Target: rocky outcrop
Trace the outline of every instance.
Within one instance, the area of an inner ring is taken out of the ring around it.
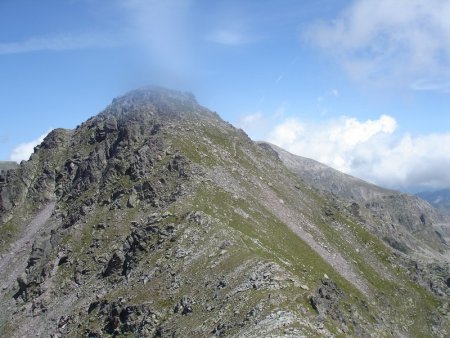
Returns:
[[[42,144],[36,147],[35,152],[31,157],[30,161],[21,163],[20,167],[15,170],[8,171],[5,180],[6,184],[0,186],[0,226],[21,214],[26,214],[26,208],[36,212],[49,202],[53,201],[55,194],[55,188],[60,174],[57,162],[59,155],[65,151],[71,136],[71,131],[63,129],[56,129],[47,135]]]
[[[344,293],[340,290],[332,280],[327,277],[325,277],[319,287],[316,291],[310,298],[311,304],[314,309],[318,312],[322,321],[325,316],[330,316],[334,319],[345,325],[345,320],[344,315],[340,307],[340,300],[344,297]]]
[[[157,337],[159,333],[159,324],[161,321],[161,314],[153,309],[151,304],[147,303],[135,305],[126,304],[123,298],[113,302],[103,301],[96,301],[90,304],[87,311],[90,315],[99,319],[104,326],[97,330],[88,329],[84,332],[87,337],[101,337],[105,334],[110,334],[114,336],[119,335],[133,334],[135,336]]]

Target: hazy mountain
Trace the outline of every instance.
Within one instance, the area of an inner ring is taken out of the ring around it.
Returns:
[[[192,95],[159,88],[149,88],[131,92],[115,100],[102,112],[73,130],[57,129],[49,134],[28,161],[4,175],[0,187],[0,336],[80,336],[217,337],[384,336],[445,336],[449,329],[447,245],[434,231],[435,222],[447,221],[425,202],[392,191],[385,200],[385,190],[357,181],[361,186],[349,191],[336,173],[336,189],[330,194],[308,178],[318,176],[314,170],[298,171],[286,161],[288,154],[251,141],[245,133],[220,119],[218,115],[199,105]]]
[[[12,169],[16,169],[18,166],[18,164],[16,162],[12,161],[0,161],[0,172]]]
[[[448,214],[450,214],[450,188],[446,189],[444,189],[436,191],[428,191],[417,193],[416,195],[423,199],[427,201],[436,208]]]

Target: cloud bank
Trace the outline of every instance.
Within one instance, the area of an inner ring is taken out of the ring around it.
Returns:
[[[319,124],[303,122],[297,118],[287,118],[273,128],[269,134],[268,141],[273,143],[295,154],[315,159],[341,171],[383,186],[400,189],[432,189],[450,187],[450,154],[447,147],[450,143],[450,133],[444,134],[433,134],[414,137],[408,134],[399,135],[397,131],[397,122],[392,116],[384,115],[374,120],[361,121],[351,117],[344,117]]]
[[[41,135],[36,139],[32,140],[32,141],[20,144],[12,150],[12,151],[9,157],[9,160],[19,163],[23,160],[28,160],[33,152],[34,151],[34,147],[42,143],[42,142],[51,130],[50,128],[48,131]]]
[[[317,22],[308,29],[305,35],[308,41],[329,53],[337,59],[352,78],[386,85],[393,82],[399,84],[410,85],[413,90],[443,90],[448,91],[448,80],[450,76],[450,10],[450,2],[446,0],[356,0],[341,12],[334,20]]]

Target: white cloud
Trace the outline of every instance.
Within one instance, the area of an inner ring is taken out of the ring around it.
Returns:
[[[333,20],[319,22],[310,27],[306,34],[307,39],[312,43],[334,55],[354,79],[380,83],[384,85],[393,82],[404,85],[411,83],[419,79],[426,78],[434,81],[435,78],[450,77],[450,14],[450,2],[446,0],[356,0]]]
[[[236,121],[236,125],[240,128],[244,129],[249,135],[253,139],[260,139],[268,132],[269,128],[268,119],[264,116],[262,112],[258,111],[258,112],[241,115]]]
[[[260,140],[264,139],[271,129],[276,122],[283,118],[285,113],[285,104],[280,104],[275,110],[272,114],[267,115],[260,111],[252,113],[244,114],[238,117],[236,121],[236,125],[240,128],[244,129],[249,135],[252,139],[256,140]]]
[[[207,36],[207,40],[211,42],[228,46],[235,46],[243,44],[247,42],[248,42],[241,33],[235,30],[224,29],[220,29],[220,30],[213,31],[212,33]]]
[[[42,37],[33,37],[23,41],[17,42],[8,42],[0,43],[0,55],[25,53],[48,50],[49,51],[57,51],[72,50],[90,48],[99,48],[112,47],[118,45],[120,41],[103,36],[93,34],[85,35],[70,35],[66,34],[64,35]]]
[[[19,163],[23,160],[28,160],[34,150],[34,147],[40,144],[48,134],[51,130],[50,128],[48,131],[41,135],[36,139],[29,142],[24,143],[20,144],[12,150],[12,151],[9,157],[9,160],[15,161]]]
[[[272,133],[271,132],[270,141],[282,147],[289,146],[295,144],[296,140],[300,138],[304,131],[304,125],[298,120],[294,118],[287,118],[283,123],[276,126]]]
[[[315,159],[337,169],[383,186],[397,188],[437,188],[450,187],[450,154],[446,145],[450,144],[450,134],[433,134],[414,137],[407,134],[397,135],[397,123],[393,117],[383,115],[375,120],[360,121],[354,118],[346,117],[320,124],[306,123],[294,118],[288,118],[274,128],[269,135],[268,141],[276,144],[295,154]]]
[[[253,114],[244,115],[239,118],[238,123],[240,125],[243,127],[250,127],[256,123],[261,121],[263,118],[262,114],[261,112],[257,112]]]

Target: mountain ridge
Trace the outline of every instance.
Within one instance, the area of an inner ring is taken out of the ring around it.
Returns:
[[[285,166],[274,153],[252,141],[245,133],[224,121],[215,113],[193,102],[190,95],[163,89],[150,88],[123,96],[74,130],[56,129],[49,134],[28,161],[22,163],[18,169],[7,172],[6,179],[0,186],[0,265],[9,267],[0,273],[1,296],[0,333],[5,336],[50,335],[75,336],[139,336],[164,337],[194,335],[199,337],[322,336],[339,335],[372,336],[402,335],[417,336],[429,334],[443,336],[449,329],[445,269],[439,275],[386,244],[362,225],[344,200],[321,191],[303,181]]]

